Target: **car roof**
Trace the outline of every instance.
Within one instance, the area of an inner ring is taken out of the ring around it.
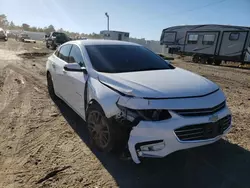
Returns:
[[[77,44],[81,46],[96,45],[130,45],[141,46],[138,44],[124,41],[112,40],[96,39],[85,39],[83,40],[75,40],[67,42],[67,44]]]

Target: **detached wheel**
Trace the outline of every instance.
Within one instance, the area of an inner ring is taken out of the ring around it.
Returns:
[[[100,105],[94,103],[90,105],[90,106],[87,110],[87,119],[86,117],[88,129],[90,137],[90,141],[93,146],[100,151],[105,152],[110,152],[115,150],[118,143],[119,134],[118,125],[112,125],[112,124],[106,117]]]
[[[52,78],[50,73],[48,71],[47,76],[47,86],[48,92],[51,98],[53,99],[57,99],[58,98],[55,93],[54,90],[54,88]]]

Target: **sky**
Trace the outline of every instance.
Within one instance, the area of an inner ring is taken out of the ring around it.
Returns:
[[[25,22],[31,26],[36,26],[43,27],[52,24],[57,29],[62,28],[66,30],[83,33],[98,33],[102,30],[107,29],[107,19],[104,12],[108,12],[110,19],[110,30],[114,30],[130,32],[130,37],[143,38],[150,40],[159,40],[162,29],[172,26],[187,24],[224,24],[246,26],[250,26],[250,0],[0,0],[0,14],[6,14],[8,20],[20,25]]]

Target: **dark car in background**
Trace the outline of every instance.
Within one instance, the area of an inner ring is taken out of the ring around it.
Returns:
[[[57,48],[57,46],[61,46],[60,45],[71,40],[65,33],[59,32],[52,32],[48,35],[45,35],[46,47],[49,48],[53,49],[53,50]]]
[[[0,28],[0,40],[2,40],[7,41],[8,39],[6,31],[4,29]]]

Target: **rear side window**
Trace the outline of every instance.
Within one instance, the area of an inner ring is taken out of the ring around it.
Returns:
[[[239,39],[240,33],[236,32],[232,33],[231,33],[229,37],[229,40],[234,41]]]
[[[62,46],[61,46],[58,56],[59,58],[66,62],[68,62],[68,59],[69,53],[71,49],[72,45],[71,44],[67,44]]]
[[[83,61],[83,58],[80,50],[78,46],[74,45],[73,45],[71,50],[70,52],[69,59],[69,63],[78,63],[81,67],[86,65],[84,63]]]
[[[189,34],[188,37],[187,43],[190,44],[196,44],[198,40],[198,34]]]
[[[205,45],[213,45],[215,40],[215,35],[204,35],[203,38],[202,44]]]

